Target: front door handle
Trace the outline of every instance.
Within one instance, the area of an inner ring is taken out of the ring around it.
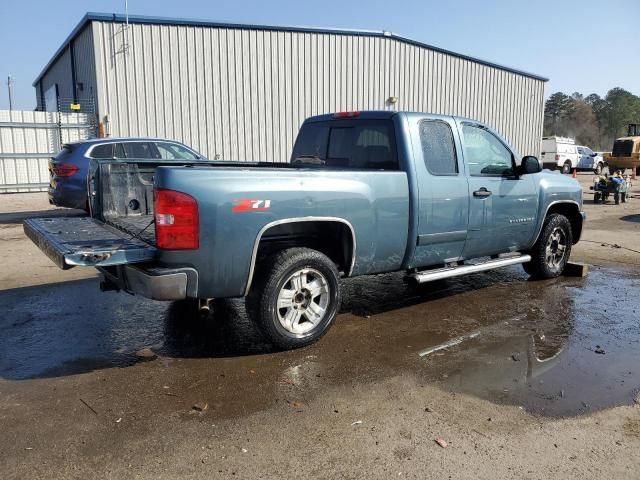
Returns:
[[[483,187],[478,190],[473,192],[474,197],[478,197],[483,198],[490,197],[488,196],[492,195],[492,192],[487,190],[485,187]]]

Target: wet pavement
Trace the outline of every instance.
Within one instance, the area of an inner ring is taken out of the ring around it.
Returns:
[[[201,320],[188,304],[155,302],[121,293],[101,293],[95,279],[0,291],[0,379],[15,381],[4,386],[3,392],[19,389],[25,380],[71,377],[90,372],[97,377],[87,394],[96,411],[153,405],[154,410],[190,415],[191,405],[204,399],[219,418],[259,411],[281,401],[310,402],[326,388],[371,384],[403,374],[451,391],[474,395],[494,402],[519,405],[532,413],[551,416],[569,416],[632,402],[640,384],[640,320],[637,297],[640,275],[624,270],[596,269],[585,279],[562,278],[549,281],[531,281],[517,267],[414,287],[403,283],[400,273],[344,281],[344,305],[336,324],[318,344],[297,351],[275,352],[260,336],[246,316],[241,300],[215,302],[214,313]],[[150,346],[159,357],[149,362],[139,358],[135,352]],[[116,408],[107,395],[124,384]],[[457,339],[461,343],[423,355],[427,351]]]

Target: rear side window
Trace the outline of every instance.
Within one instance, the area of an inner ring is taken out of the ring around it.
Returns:
[[[100,159],[104,159],[113,158],[113,149],[114,145],[110,143],[111,144],[104,144],[95,146],[91,151],[90,158]]]
[[[146,142],[126,142],[122,144],[124,149],[125,157],[129,159],[150,159],[154,158],[153,151],[150,143]]]
[[[395,170],[399,169],[395,145],[392,122],[383,120],[351,120],[342,121],[316,122],[304,125],[301,130],[295,145],[292,157],[292,162],[311,163],[317,162],[332,167],[355,169],[382,169]]]
[[[457,160],[452,129],[447,123],[440,120],[425,120],[420,123],[420,138],[424,161],[429,172],[434,175],[458,175],[458,170]]]
[[[119,159],[125,159],[126,157],[123,144],[122,143],[118,143],[114,145],[114,158]]]
[[[164,159],[173,160],[197,160],[198,158],[194,153],[190,151],[186,148],[180,145],[171,143],[163,142],[156,142],[155,145],[157,148],[160,158]]]

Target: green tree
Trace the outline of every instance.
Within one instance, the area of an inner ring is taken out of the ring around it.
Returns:
[[[640,123],[640,97],[633,94],[621,88],[617,87],[610,90],[604,98],[592,93],[585,97],[579,92],[574,92],[570,97],[562,92],[557,92],[550,96],[545,105],[545,113],[544,134],[574,137],[578,143],[588,145],[594,149],[607,151],[611,150],[614,139],[627,135],[627,126],[631,123]]]
[[[572,102],[572,98],[561,92],[556,92],[549,97],[545,103],[545,130],[545,135],[561,135],[558,132],[559,121],[570,113]]]
[[[624,136],[627,134],[627,126],[631,123],[640,123],[640,98],[621,88],[614,88],[609,91],[605,97],[608,107],[608,119],[605,131],[613,138]]]

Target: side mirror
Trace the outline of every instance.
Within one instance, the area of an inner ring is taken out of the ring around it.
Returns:
[[[592,153],[591,154],[592,157],[596,157],[597,155],[598,154],[594,152]]]
[[[521,163],[521,174],[532,174],[540,172],[542,169],[539,161],[537,157],[533,156],[524,156]]]

